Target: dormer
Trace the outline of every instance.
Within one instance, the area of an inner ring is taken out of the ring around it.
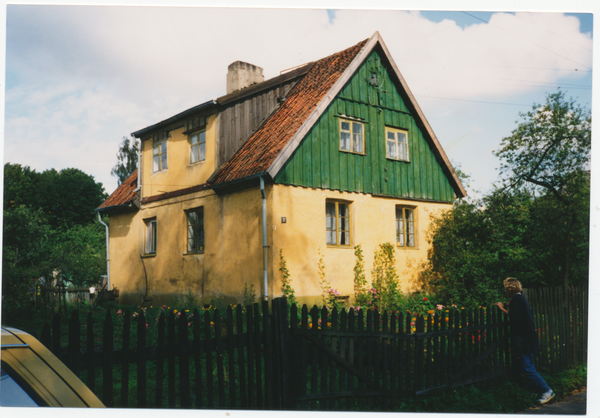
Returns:
[[[217,167],[215,163],[216,149],[216,109],[215,102],[211,101],[185,111],[168,119],[131,134],[141,140],[141,157],[140,162],[142,199],[154,196],[167,195],[171,193],[203,185]]]

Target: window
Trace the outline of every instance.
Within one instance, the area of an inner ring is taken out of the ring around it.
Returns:
[[[408,148],[408,135],[407,131],[386,127],[386,154],[387,158],[392,159],[405,161],[409,161]]]
[[[326,241],[327,245],[342,246],[350,246],[350,219],[349,204],[347,203],[332,201],[326,201]]]
[[[152,171],[157,172],[165,170],[168,168],[167,157],[167,141],[157,143],[153,144],[153,166]]]
[[[145,254],[155,254],[157,249],[157,222],[156,218],[152,218],[144,221],[145,223]]]
[[[190,144],[190,164],[201,162],[205,160],[205,153],[206,131],[204,130],[191,134],[189,138]]]
[[[415,230],[415,208],[398,206],[396,209],[396,236],[397,244],[402,247],[416,247]]]
[[[187,222],[187,253],[204,253],[204,234],[203,211],[203,206],[186,212]]]
[[[363,123],[341,119],[340,120],[340,150],[355,153],[364,154],[364,127]]]

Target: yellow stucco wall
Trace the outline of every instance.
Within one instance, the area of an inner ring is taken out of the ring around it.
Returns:
[[[402,292],[418,291],[417,276],[419,265],[426,260],[428,247],[426,235],[432,213],[451,208],[451,204],[432,203],[370,196],[366,194],[352,193],[279,185],[273,185],[272,204],[270,208],[270,227],[273,232],[272,245],[274,278],[273,287],[276,296],[281,295],[281,275],[279,271],[279,250],[282,249],[292,281],[297,296],[306,297],[314,296],[318,298],[322,294],[317,265],[322,255],[326,276],[332,287],[338,289],[342,295],[354,295],[354,268],[356,261],[353,247],[360,244],[363,251],[365,271],[367,279],[370,285],[374,257],[374,253],[380,244],[388,242],[396,245],[395,210],[397,205],[411,206],[416,207],[417,225],[417,246],[413,249],[396,246],[395,254]],[[350,202],[351,226],[351,247],[331,247],[326,244],[326,227],[325,206],[328,199]],[[281,217],[286,217],[286,222],[282,223]]]
[[[216,169],[215,165],[216,149],[215,145],[216,135],[216,116],[211,115],[207,117],[206,131],[205,160],[190,165],[190,149],[188,135],[184,133],[183,127],[170,131],[170,137],[167,142],[167,149],[168,169],[153,173],[152,169],[153,145],[152,139],[142,141],[142,197],[147,197],[202,184],[210,177]]]
[[[113,215],[110,222],[111,236],[110,246],[111,256],[111,284],[119,289],[123,301],[127,303],[140,303],[144,295],[156,302],[185,296],[188,292],[207,303],[213,298],[225,298],[229,301],[239,302],[243,300],[245,283],[252,283],[259,294],[262,280],[262,244],[260,232],[261,200],[259,188],[255,188],[220,197],[208,190],[146,204],[136,215]],[[187,227],[185,211],[200,206],[204,207],[205,250],[203,254],[186,254]],[[157,218],[157,248],[155,255],[144,255],[145,219]]]
[[[259,187],[255,187],[221,196],[208,190],[146,204],[136,215],[127,214],[111,217],[111,283],[119,288],[125,303],[140,303],[145,294],[155,302],[178,296],[182,298],[189,292],[207,304],[214,298],[223,298],[226,302],[238,303],[243,301],[245,284],[253,284],[258,296],[263,294],[262,204]],[[317,265],[322,255],[327,281],[344,295],[353,296],[355,256],[353,246],[360,244],[364,253],[364,263],[367,279],[370,284],[374,253],[380,244],[387,242],[395,244],[395,209],[398,204],[416,207],[417,227],[417,246],[413,249],[397,247],[395,252],[401,290],[407,292],[417,290],[417,274],[420,264],[426,260],[428,247],[426,236],[430,215],[438,211],[451,208],[449,204],[421,202],[379,197],[363,194],[277,185],[267,185],[268,230],[268,292],[271,297],[281,296],[281,282],[279,250],[283,252],[296,294],[302,302],[319,302],[322,294]],[[351,246],[343,248],[326,245],[325,206],[328,199],[350,202],[351,226]],[[186,210],[204,206],[205,254],[186,254]],[[157,250],[155,255],[144,257],[144,219],[157,218]]]

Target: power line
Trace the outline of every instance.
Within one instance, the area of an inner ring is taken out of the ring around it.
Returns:
[[[514,16],[519,19],[523,20],[531,25],[543,30],[556,36],[577,46],[590,52],[593,52],[593,50],[583,46],[578,43],[571,40],[563,36],[553,32],[545,28],[539,26],[515,14]]]
[[[478,67],[497,68],[520,69],[532,70],[549,71],[562,71],[582,73],[592,73],[592,70],[584,70],[561,68],[550,68],[534,67],[512,66],[492,65],[488,64],[472,63],[466,63],[462,62],[460,66],[446,66],[450,67],[461,68],[468,66],[469,67]],[[403,67],[407,64],[418,64],[435,65],[439,65],[439,62],[429,61],[403,61]]]
[[[476,103],[486,104],[505,105],[525,107],[530,107],[533,105],[531,104],[521,104],[501,102],[496,102],[482,101],[463,99],[449,98],[434,96],[420,95],[416,95],[416,96],[424,98],[430,98],[443,100],[458,101]]]
[[[592,69],[585,65],[563,55],[549,49],[543,46],[537,44],[529,40],[500,27],[492,24],[482,19],[467,12],[462,11],[467,15],[499,29],[521,39],[522,39],[531,44],[561,57],[577,64],[590,70]]]
[[[482,82],[475,82],[471,80],[463,81],[452,79],[452,83],[473,84],[495,85],[510,86],[533,87],[562,87],[566,89],[570,89],[591,90],[593,86],[585,86],[572,84],[556,83],[536,83],[538,84],[524,82],[518,83],[504,83]],[[422,81],[443,83],[447,83],[449,81],[439,80],[433,80],[430,78],[425,79],[419,78],[413,78],[407,77],[411,83],[415,81]],[[509,80],[512,81],[520,81],[518,80]]]

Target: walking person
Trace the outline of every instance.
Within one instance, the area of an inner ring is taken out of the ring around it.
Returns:
[[[542,394],[539,400],[540,404],[545,404],[556,395],[535,369],[534,360],[534,355],[538,349],[538,338],[536,332],[530,307],[525,297],[521,294],[522,286],[520,282],[514,278],[506,278],[503,283],[506,293],[511,299],[507,305],[508,311],[500,301],[494,304],[504,313],[509,315],[510,331],[512,346],[516,353],[520,367],[523,373],[535,386],[538,392]]]

